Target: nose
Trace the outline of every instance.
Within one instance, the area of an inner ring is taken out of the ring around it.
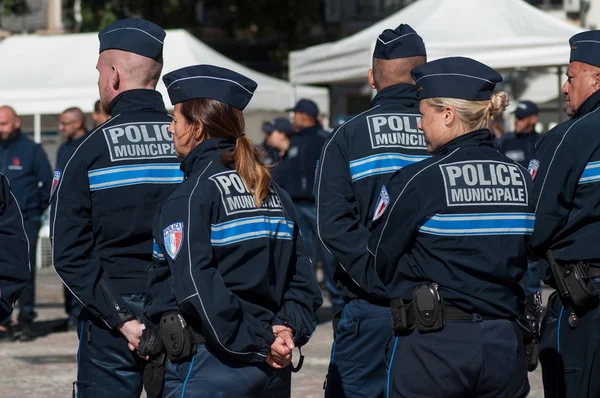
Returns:
[[[417,125],[418,129],[422,131],[422,118],[419,118],[418,124]]]
[[[174,135],[175,132],[174,121],[171,121],[171,122],[168,128],[168,133],[171,133],[169,134]]]
[[[566,96],[568,95],[569,91],[569,82],[567,81],[563,84],[562,89],[562,93]]]

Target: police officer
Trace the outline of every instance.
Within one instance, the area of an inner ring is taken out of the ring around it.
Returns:
[[[347,303],[342,313],[337,316],[334,323],[335,340],[332,351],[326,386],[326,397],[383,397],[385,382],[385,365],[383,355],[372,355],[384,346],[390,334],[391,317],[384,287],[369,262],[370,255],[366,249],[369,237],[368,226],[371,222],[379,189],[395,170],[428,157],[424,137],[417,127],[419,118],[417,92],[410,70],[426,61],[426,51],[422,39],[409,25],[402,24],[393,30],[387,29],[378,37],[373,56],[373,67],[369,72],[369,82],[378,92],[372,102],[373,107],[343,124],[332,133],[322,152],[316,186],[318,229],[319,237],[338,262],[335,278]]]
[[[309,99],[300,99],[293,108],[286,110],[293,113],[293,124],[296,134],[291,135],[288,147],[279,163],[273,172],[273,178],[280,186],[290,194],[297,212],[297,222],[302,233],[310,256],[315,262],[319,256],[322,266],[324,281],[334,312],[342,308],[344,303],[340,292],[337,288],[333,279],[335,260],[331,254],[323,249],[321,242],[317,242],[315,197],[314,192],[314,184],[318,159],[326,139],[327,135],[318,119],[319,111],[317,104]]]
[[[571,50],[566,82],[561,90],[566,97],[567,113],[571,119],[557,126],[542,137],[534,160],[528,165],[534,180],[536,207],[536,226],[530,242],[532,252],[552,265],[544,279],[557,290],[550,297],[542,329],[542,338],[540,346],[540,361],[542,365],[545,397],[596,397],[600,395],[599,365],[595,357],[598,344],[600,314],[596,287],[600,273],[600,249],[597,238],[600,221],[600,184],[600,149],[600,137],[597,132],[600,118],[600,30],[578,33],[569,40]]]
[[[0,233],[2,237],[0,241],[0,322],[6,320],[12,313],[14,304],[21,293],[28,283],[31,276],[31,267],[29,263],[29,245],[25,231],[23,218],[16,200],[11,191],[7,178],[0,174]]]
[[[389,361],[387,391],[389,397],[526,397],[529,390],[523,342],[516,319],[522,308],[523,292],[519,282],[526,268],[527,240],[534,227],[532,184],[528,171],[498,152],[494,147],[489,126],[493,117],[500,114],[506,106],[507,94],[492,92],[502,77],[490,67],[468,58],[458,57],[441,59],[416,67],[411,73],[420,92],[420,122],[431,158],[399,170],[381,192],[375,212],[376,223],[368,248],[375,256],[375,267],[392,299],[391,305],[394,334],[387,351]]]
[[[99,33],[100,51],[97,67],[99,74],[99,88],[102,104],[113,116],[109,121],[88,134],[85,140],[64,161],[63,166],[55,171],[52,196],[51,230],[54,267],[68,288],[85,307],[79,318],[79,347],[77,384],[80,397],[103,396],[139,397],[142,390],[142,360],[127,347],[136,348],[144,326],[137,318],[141,316],[146,285],[146,269],[152,258],[152,219],[158,205],[183,179],[172,141],[167,131],[170,121],[161,96],[155,89],[162,69],[162,54],[165,32],[159,26],[141,19],[127,19],[114,22]]]
[[[42,222],[41,217],[48,205],[48,199],[51,187],[52,173],[48,159],[42,147],[20,132],[20,119],[14,110],[8,106],[0,106],[0,170],[11,183],[11,189],[23,214],[25,230],[28,237],[30,262],[32,268],[31,277],[19,300],[19,310],[18,321],[22,327],[19,333],[13,336],[20,341],[30,341],[35,339],[36,335],[33,329],[33,321],[37,315],[34,311],[35,299],[35,272],[37,239]],[[7,329],[7,338],[13,338],[10,320],[4,324]]]
[[[84,139],[87,132],[85,125],[85,116],[79,107],[72,107],[63,111],[60,116],[58,129],[65,140],[59,148],[57,152],[56,163],[59,164],[62,157],[70,150],[74,150]]]
[[[515,127],[514,132],[504,134],[500,139],[497,145],[499,151],[508,157],[522,165],[523,167],[527,167],[531,159],[533,159],[536,151],[535,145],[541,136],[535,131],[535,127],[538,120],[538,114],[539,110],[536,104],[530,101],[525,100],[519,102],[515,111]]]
[[[261,153],[245,135],[242,111],[250,100],[257,86],[255,82],[233,71],[208,65],[199,65],[180,69],[165,75],[163,79],[175,108],[170,129],[179,156],[185,158],[181,166],[186,180],[161,204],[154,228],[157,262],[152,270],[145,314],[152,323],[159,326],[159,332],[168,354],[165,370],[164,397],[290,397],[291,349],[306,344],[316,325],[315,312],[323,301],[295,222],[294,207],[288,195],[273,183],[267,167],[261,162]],[[195,332],[181,344],[172,344],[171,335],[181,335],[182,324]],[[147,328],[140,346],[144,346],[151,328]],[[180,346],[194,348],[186,352],[176,352]]]
[[[262,129],[266,136],[265,140],[262,147],[266,154],[265,163],[268,164],[276,165],[289,149],[291,141],[291,137],[295,134],[293,126],[289,120],[285,118],[276,118],[268,122],[267,122],[262,125]]]

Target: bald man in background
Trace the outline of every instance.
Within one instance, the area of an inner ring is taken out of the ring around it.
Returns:
[[[65,141],[59,148],[57,154],[57,165],[65,153],[70,149],[76,148],[83,140],[87,132],[85,125],[85,116],[79,107],[72,107],[67,109],[61,114],[58,128]]]
[[[37,315],[34,310],[35,296],[35,272],[37,239],[41,224],[41,216],[48,205],[48,201],[52,180],[52,171],[47,157],[42,147],[20,132],[21,121],[13,108],[6,106],[0,106],[0,170],[7,178],[23,216],[25,230],[29,243],[29,252],[31,268],[31,279],[21,295],[19,302],[18,328],[13,332],[9,319],[2,325],[0,337],[10,340],[31,341],[37,337],[33,327],[33,321]]]

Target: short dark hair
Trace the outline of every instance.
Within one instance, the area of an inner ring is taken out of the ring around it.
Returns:
[[[98,113],[102,113],[103,111],[102,107],[101,102],[100,100],[97,100],[94,105],[94,112]]]
[[[387,60],[375,58],[374,57],[372,66],[373,72],[373,77],[377,91],[392,85],[402,83],[409,83],[414,82],[409,72],[416,67],[426,62],[426,56],[413,56],[415,57],[402,58]]]

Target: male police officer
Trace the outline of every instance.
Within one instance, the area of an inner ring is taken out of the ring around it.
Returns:
[[[0,174],[0,233],[2,237],[0,241],[0,322],[8,318],[12,312],[14,303],[28,283],[31,276],[31,267],[29,263],[28,242],[24,227],[23,218],[16,200],[11,191],[9,183],[5,176]]]
[[[21,333],[14,337],[22,341],[30,341],[35,339],[36,335],[33,329],[33,321],[36,316],[34,311],[35,297],[35,266],[37,239],[41,224],[41,216],[47,207],[52,178],[52,171],[45,152],[39,144],[35,143],[20,132],[20,119],[14,110],[7,106],[1,106],[0,111],[0,170],[10,181],[12,189],[23,215],[25,228],[29,242],[30,263],[32,267],[31,277],[19,300],[20,310],[18,320],[22,327]],[[11,337],[9,321],[5,326],[8,330],[8,337]]]
[[[158,26],[141,19],[126,19],[115,22],[99,33],[100,51],[98,62],[100,96],[103,106],[112,118],[91,133],[65,161],[64,168],[55,170],[52,196],[51,235],[53,239],[53,260],[57,272],[72,292],[85,307],[79,318],[78,389],[81,397],[102,396],[139,397],[142,390],[142,360],[127,347],[136,348],[144,326],[136,317],[141,316],[146,285],[146,269],[152,258],[152,220],[158,205],[182,179],[172,141],[167,131],[170,121],[161,96],[155,89],[162,69],[162,53],[165,31]]]
[[[538,108],[536,104],[530,101],[520,101],[515,111],[515,127],[514,132],[507,133],[499,139],[498,150],[505,155],[525,167],[527,167],[530,161],[534,157],[535,151],[535,145],[541,136],[535,131],[535,127],[538,120]]]
[[[428,157],[424,136],[418,129],[419,111],[416,88],[410,74],[410,70],[426,61],[426,51],[423,41],[411,27],[403,24],[393,30],[387,29],[378,37],[373,57],[373,68],[369,72],[369,82],[378,93],[373,100],[373,108],[348,121],[333,132],[322,152],[316,186],[318,226],[319,237],[339,262],[335,277],[347,302],[335,333],[326,388],[326,397],[383,397],[386,371],[383,355],[373,354],[382,350],[391,332],[391,318],[384,288],[369,262],[369,254],[366,248],[369,236],[368,226],[374,213],[377,194],[382,185],[395,170]]]
[[[600,395],[599,363],[595,355],[600,346],[598,341],[600,318],[596,285],[600,276],[600,248],[597,237],[600,224],[600,136],[597,131],[600,120],[600,30],[578,33],[570,39],[571,53],[566,82],[563,87],[567,105],[567,113],[572,119],[559,125],[543,136],[539,144],[535,159],[530,162],[529,169],[534,179],[536,205],[536,224],[530,243],[531,250],[539,257],[548,259],[551,277],[548,282],[558,290],[551,296],[542,328],[540,360],[542,366],[545,394],[546,398],[561,397],[596,397]]]
[[[287,110],[293,112],[293,126],[297,133],[290,135],[288,148],[273,173],[274,179],[280,186],[290,194],[296,209],[296,221],[304,237],[304,241],[311,258],[314,262],[319,254],[321,258],[325,285],[335,312],[343,306],[342,297],[333,280],[333,273],[335,265],[335,259],[328,253],[322,250],[321,244],[316,242],[316,216],[314,191],[315,171],[317,167],[317,162],[327,136],[318,120],[319,110],[316,103],[307,99],[300,99],[294,107]]]

